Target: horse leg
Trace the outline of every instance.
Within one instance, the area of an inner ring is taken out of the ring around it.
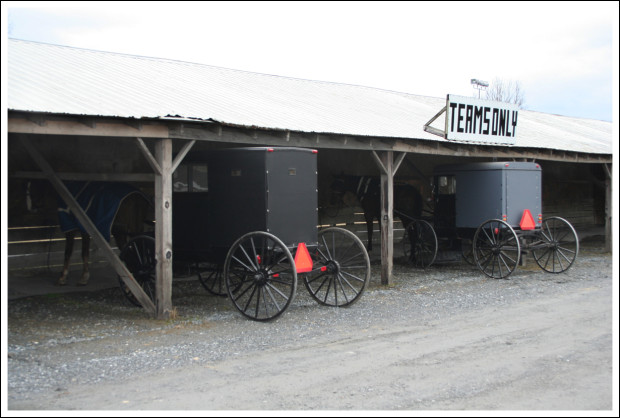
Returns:
[[[73,247],[75,235],[75,231],[70,231],[65,234],[65,245],[64,260],[63,269],[61,275],[56,283],[59,287],[67,284],[67,279],[70,259],[73,251]]]
[[[367,216],[365,217],[367,229],[367,250],[369,253],[372,249],[373,229],[373,218]]]
[[[81,278],[77,283],[77,285],[83,286],[87,284],[89,279],[89,254],[90,236],[86,233],[82,233],[82,252],[83,270]]]
[[[410,231],[409,226],[414,223],[412,220],[405,218],[400,217],[400,219],[406,233],[406,237],[409,241],[410,250],[409,259],[410,262],[415,262],[416,258],[417,242],[417,231],[411,229]]]

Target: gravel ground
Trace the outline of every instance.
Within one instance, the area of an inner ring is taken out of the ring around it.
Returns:
[[[228,363],[242,378],[250,373],[252,362],[229,363],[237,359],[258,358],[272,352],[283,354],[314,346],[321,349],[334,342],[352,342],[362,335],[394,333],[388,341],[398,341],[398,329],[409,335],[420,330],[420,338],[442,323],[455,323],[461,318],[473,318],[490,309],[496,312],[524,303],[534,303],[582,289],[601,289],[607,306],[603,327],[608,330],[592,339],[604,360],[603,391],[598,388],[600,402],[587,409],[611,409],[612,349],[611,311],[612,275],[612,256],[601,251],[601,241],[583,243],[576,264],[564,274],[556,275],[543,273],[531,259],[506,280],[487,279],[477,269],[462,262],[439,263],[426,270],[414,270],[396,261],[394,268],[394,284],[389,287],[380,285],[380,265],[373,260],[373,276],[369,287],[358,303],[344,310],[319,306],[308,296],[304,286],[300,285],[294,302],[280,318],[270,323],[258,323],[244,319],[224,298],[207,295],[197,280],[177,280],[173,288],[173,303],[177,311],[176,318],[165,321],[149,319],[143,311],[126,302],[118,289],[86,293],[51,294],[8,301],[8,368],[7,393],[9,409],[124,409],[131,401],[105,406],[103,396],[126,382],[145,381],[165,373],[172,375],[182,371],[188,376],[176,385],[194,387],[188,371],[221,367]],[[391,405],[318,401],[308,397],[295,403],[278,398],[278,393],[271,393],[267,409],[436,409],[481,409],[479,405],[465,402],[455,403],[454,399],[472,399],[454,388],[452,393],[419,395],[417,404],[396,399]],[[262,409],[251,403],[244,405],[223,403],[207,408],[202,404],[193,405],[196,409]],[[150,401],[131,405],[135,408],[158,409],[156,393]],[[510,408],[510,403],[497,400],[492,409]],[[390,381],[391,392],[399,392],[398,382]],[[370,384],[355,389],[362,392],[373,390]],[[538,409],[557,408],[552,404],[540,404]],[[450,403],[432,403],[441,398]]]

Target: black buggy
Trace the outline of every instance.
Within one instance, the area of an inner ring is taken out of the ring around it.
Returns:
[[[261,147],[219,150],[189,154],[173,175],[173,247],[175,271],[189,269],[196,274],[204,287],[215,295],[227,295],[236,309],[251,320],[265,321],[274,319],[284,312],[294,299],[299,275],[313,298],[320,304],[341,307],[351,305],[359,299],[370,279],[370,261],[364,245],[353,233],[341,228],[328,228],[318,231],[317,172],[316,151],[298,148],[275,148]],[[138,236],[121,251],[121,258],[146,292],[153,298],[155,285],[154,239],[148,236]],[[121,281],[121,287],[128,298],[137,305],[136,300]]]
[[[405,255],[419,266],[426,267],[432,264],[439,250],[459,250],[467,262],[478,266],[483,273],[492,278],[507,278],[521,262],[523,254],[530,251],[536,263],[546,272],[559,273],[566,271],[574,262],[579,252],[579,242],[576,232],[569,222],[559,217],[542,218],[541,166],[531,162],[488,162],[439,166],[434,171],[433,191],[434,209],[432,219],[417,219],[412,222],[403,241]]]

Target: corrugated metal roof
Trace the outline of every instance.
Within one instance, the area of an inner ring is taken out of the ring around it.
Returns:
[[[18,40],[8,40],[8,110],[80,115],[138,118],[155,118],[176,117],[217,121],[233,125],[294,131],[446,141],[425,131],[423,127],[445,104],[445,99],[401,93],[362,86],[307,80],[248,72],[186,62],[97,51]],[[604,121],[575,118],[521,110],[519,114],[517,146],[603,154],[612,154],[612,124]]]

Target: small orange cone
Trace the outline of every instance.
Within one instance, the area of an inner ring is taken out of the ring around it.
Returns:
[[[294,262],[295,260],[296,269],[297,273],[303,273],[312,271],[313,263],[310,255],[304,242],[298,244]]]
[[[521,230],[531,230],[535,229],[536,225],[533,217],[529,209],[525,209],[523,213],[522,218],[520,222],[520,226]]]

